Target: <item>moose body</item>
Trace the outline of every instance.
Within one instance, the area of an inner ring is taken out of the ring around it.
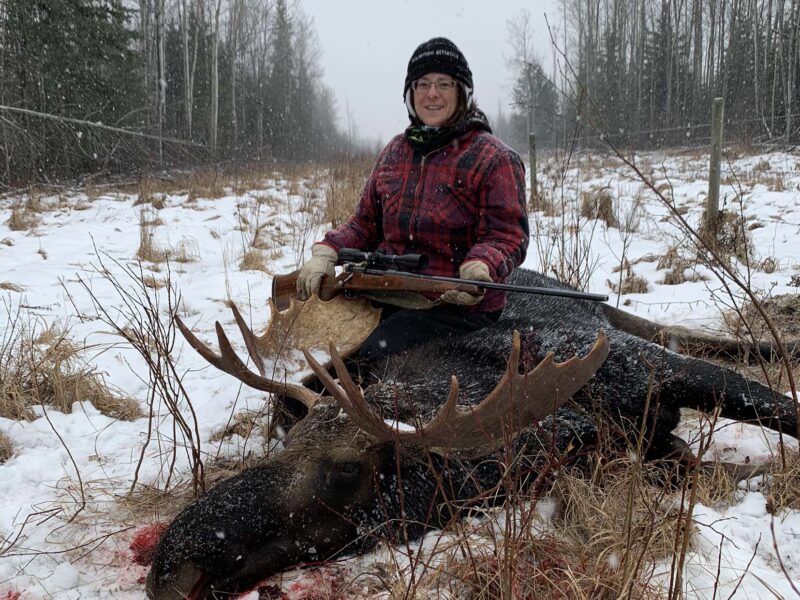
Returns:
[[[320,561],[340,554],[361,552],[381,539],[411,539],[458,516],[463,507],[481,499],[502,497],[503,468],[493,445],[480,456],[474,450],[463,456],[390,441],[379,441],[359,427],[338,402],[325,396],[288,432],[283,450],[268,461],[221,483],[181,511],[159,542],[147,584],[148,595],[158,600],[212,598],[246,590],[273,573],[303,561]],[[514,294],[496,325],[461,337],[438,340],[370,366],[372,381],[363,392],[367,404],[384,418],[412,423],[429,421],[439,411],[451,388],[453,374],[459,381],[458,403],[476,406],[491,393],[506,368],[513,331],[518,331],[521,339],[521,366],[527,371],[552,352],[558,362],[590,353],[600,329],[607,333],[610,350],[607,358],[569,403],[537,423],[517,423],[505,431],[505,441],[513,446],[517,475],[532,481],[550,457],[593,444],[599,432],[598,418],[609,419],[622,438],[636,434],[644,422],[649,457],[665,456],[675,448],[673,430],[679,422],[681,406],[708,411],[719,405],[723,417],[756,422],[797,436],[796,410],[790,399],[728,369],[678,354],[612,326],[601,305],[587,301],[546,296]],[[511,280],[520,285],[561,288],[565,286],[538,273],[520,269]]]

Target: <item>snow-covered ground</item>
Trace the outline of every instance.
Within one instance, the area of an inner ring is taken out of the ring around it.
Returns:
[[[148,433],[148,419],[114,421],[83,401],[68,414],[35,406],[34,421],[0,420],[0,429],[12,442],[13,456],[0,467],[0,600],[51,598],[142,598],[145,568],[132,563],[130,546],[135,530],[145,524],[123,500],[131,485]],[[0,334],[15,314],[40,331],[55,324],[67,330],[72,341],[86,348],[84,359],[114,387],[148,407],[149,385],[145,361],[99,316],[92,294],[121,327],[128,317],[121,296],[104,271],[131,293],[140,288],[125,267],[136,273],[142,209],[135,194],[66,192],[39,196],[38,224],[26,230],[12,231],[7,224],[15,206],[24,205],[25,197],[0,198],[0,286],[6,284],[0,304]],[[656,261],[671,248],[685,248],[685,237],[666,219],[667,211],[642,185],[608,161],[583,156],[573,160],[563,191],[551,189],[555,167],[545,172],[547,195],[558,204],[565,198],[580,206],[579,189],[594,194],[606,188],[614,199],[615,213],[630,231],[593,220],[575,221],[574,211],[531,215],[533,238],[525,266],[538,270],[557,264],[582,264],[588,291],[610,294],[610,302],[651,320],[713,332],[721,330],[721,313],[731,302],[712,273],[700,267],[684,284],[665,285]],[[295,270],[320,230],[312,225],[312,214],[322,208],[323,196],[275,178],[244,192],[213,199],[189,199],[186,194],[165,194],[161,210],[147,210],[147,219],[161,219],[153,228],[153,243],[194,261],[142,265],[145,274],[161,281],[170,279],[181,295],[181,317],[205,340],[212,340],[214,320],[233,333],[236,329],[226,302],[231,297],[259,328],[267,322],[271,275],[261,270],[240,270],[239,261],[257,234],[271,274]],[[684,574],[687,597],[763,598],[797,597],[788,578],[800,581],[800,510],[786,510],[772,517],[757,481],[743,487],[737,503],[728,507],[698,507],[694,516],[699,530]],[[773,294],[797,294],[800,277],[800,156],[784,153],[730,159],[723,169],[723,206],[754,224],[751,287]],[[206,457],[241,456],[260,450],[263,439],[234,436],[220,443],[209,440],[238,411],[263,408],[263,396],[214,369],[179,339],[172,353],[195,411],[201,449]],[[640,158],[660,189],[669,190],[692,224],[699,220],[706,191],[706,156],[648,154]],[[718,433],[713,451],[727,461],[764,460],[775,448],[776,440],[759,429],[731,424]],[[137,477],[140,484],[162,487],[167,476],[173,428],[164,408],[156,401],[158,427],[147,445]],[[618,296],[612,291],[623,257],[630,262],[632,272],[648,281],[648,291]],[[185,474],[190,466],[186,453],[176,454],[176,471]],[[292,589],[291,578],[283,585],[291,597],[305,597]],[[681,429],[687,439],[694,439],[692,422]],[[563,231],[575,233],[562,239],[552,236]],[[378,554],[358,561],[381,560]]]

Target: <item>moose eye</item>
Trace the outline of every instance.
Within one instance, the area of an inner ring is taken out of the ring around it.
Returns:
[[[347,463],[343,463],[339,466],[339,470],[342,475],[348,476],[352,476],[358,474],[360,470],[360,468],[358,464],[350,462],[345,462]]]

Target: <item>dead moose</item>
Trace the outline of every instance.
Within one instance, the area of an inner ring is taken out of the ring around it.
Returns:
[[[732,371],[699,359],[683,356],[615,327],[601,304],[563,298],[515,294],[495,326],[455,339],[436,341],[369,367],[373,375],[362,390],[351,378],[340,355],[352,351],[375,324],[378,315],[356,311],[357,301],[341,301],[350,312],[339,319],[342,328],[329,352],[338,382],[320,365],[321,347],[306,348],[305,358],[330,396],[290,380],[277,357],[282,350],[290,363],[303,341],[292,333],[318,326],[320,300],[294,304],[285,314],[273,310],[273,321],[264,336],[255,336],[234,307],[234,314],[259,375],[247,369],[217,323],[221,355],[214,354],[179,323],[186,338],[209,362],[255,388],[274,393],[284,404],[301,403],[306,413],[287,433],[284,449],[263,464],[224,481],[185,508],[170,525],[157,546],[147,585],[147,595],[156,600],[216,598],[247,590],[265,578],[296,563],[363,551],[382,539],[413,539],[429,528],[444,526],[471,502],[502,498],[502,466],[497,448],[512,443],[517,477],[531,482],[550,456],[592,446],[598,436],[598,414],[613,421],[622,438],[645,426],[648,458],[665,457],[679,447],[672,432],[679,422],[681,406],[709,411],[719,406],[722,416],[757,423],[797,435],[797,411],[791,399]],[[519,285],[565,288],[562,284],[532,271],[518,270],[512,280]],[[269,334],[283,318],[283,335]],[[413,423],[415,427],[401,427],[394,422]],[[312,322],[301,324],[303,312]]]

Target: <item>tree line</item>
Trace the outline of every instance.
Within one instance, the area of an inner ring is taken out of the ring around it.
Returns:
[[[2,182],[70,178],[86,173],[129,171],[209,160],[315,159],[343,149],[345,137],[337,130],[333,92],[322,83],[321,56],[313,21],[297,3],[290,5],[284,0],[121,0],[0,0],[0,170]]]
[[[533,113],[532,130],[543,143],[568,143],[575,139],[597,144],[597,131],[614,136],[617,144],[630,143],[639,147],[702,143],[709,139],[711,106],[714,97],[724,98],[726,139],[754,142],[797,143],[800,133],[800,0],[561,0],[561,21],[549,31],[555,49],[552,68],[546,68],[533,54],[530,42],[533,32],[528,13],[509,24],[509,41],[512,48],[515,83],[509,133],[516,145],[527,143],[528,121]]]

